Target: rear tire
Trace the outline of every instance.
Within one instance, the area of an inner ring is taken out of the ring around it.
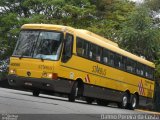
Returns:
[[[129,109],[133,110],[137,108],[138,104],[138,96],[134,94],[131,99],[131,103],[130,104]]]
[[[97,103],[98,105],[103,106],[107,106],[109,104],[108,101],[99,99],[98,98]]]
[[[93,98],[87,97],[85,99],[88,104],[93,104],[91,103],[95,100]]]
[[[120,103],[118,103],[118,107],[120,108],[127,109],[129,106],[129,95],[127,93],[123,93],[125,94],[122,96],[122,99]]]
[[[74,102],[78,94],[79,89],[78,86],[78,82],[75,82],[69,95],[68,98],[70,102]]]
[[[33,96],[38,97],[40,93],[40,91],[38,90],[33,90],[32,94],[33,92]]]

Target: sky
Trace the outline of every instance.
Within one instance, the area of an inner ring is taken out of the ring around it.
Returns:
[[[138,3],[141,3],[145,0],[130,0]]]

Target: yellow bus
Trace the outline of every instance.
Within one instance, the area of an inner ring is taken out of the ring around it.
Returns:
[[[154,70],[155,66],[153,63],[119,48],[118,44],[86,30],[78,29],[73,28],[68,26],[45,24],[26,24],[21,27],[21,30],[18,41],[12,56],[10,59],[9,71],[8,80],[10,85],[20,87],[26,88],[32,90],[34,96],[38,96],[40,92],[44,91],[51,92],[63,93],[68,95],[69,101],[75,101],[76,97],[82,96],[86,99],[87,103],[91,103],[95,101],[100,105],[106,105],[110,102],[114,102],[118,104],[119,107],[127,109],[134,109],[140,106],[146,107],[152,105],[152,103],[154,92]]]

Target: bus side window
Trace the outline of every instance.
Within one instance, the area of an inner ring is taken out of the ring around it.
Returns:
[[[129,61],[127,61],[126,70],[130,72],[132,72],[132,67]]]
[[[108,61],[109,55],[109,54],[108,50],[104,49],[103,50],[103,62],[104,64],[108,64],[109,60]]]
[[[88,47],[89,49],[88,45],[89,46],[88,42],[82,39],[77,37],[76,47],[77,55],[85,57],[88,57]]]
[[[91,43],[90,45],[90,49],[89,54],[90,59],[96,60],[96,45],[95,45]]]
[[[135,62],[132,60],[128,58],[126,64],[126,70],[132,73],[135,73]]]
[[[154,77],[154,70],[152,68],[148,68],[148,77],[149,79],[153,79]]]
[[[76,46],[77,50],[76,48],[77,54],[78,55],[83,56],[84,53],[83,44],[84,41],[82,39],[78,38],[77,39]]]
[[[89,45],[87,41],[84,41],[83,44],[83,55],[84,57],[88,57],[88,53]]]
[[[97,45],[96,57],[96,61],[100,62],[101,60],[102,52],[102,48],[98,46]]]
[[[122,69],[123,67],[122,60],[122,56],[117,54],[115,54],[115,67]]]
[[[67,62],[72,56],[73,42],[73,35],[69,34],[66,34],[66,38],[64,42],[63,56],[62,59],[63,62]]]
[[[141,76],[144,76],[144,65],[141,65],[141,70],[140,68]]]
[[[125,65],[126,61],[126,57],[122,56],[121,69],[125,70],[125,66],[126,64]]]
[[[140,64],[138,62],[136,65],[136,73],[137,75],[141,75]]]
[[[110,52],[109,53],[109,65],[114,66],[115,62],[114,64],[115,61],[114,60],[115,57],[114,53]]]
[[[154,73],[152,68],[146,66],[145,69],[145,77],[149,79],[153,79],[153,73]]]

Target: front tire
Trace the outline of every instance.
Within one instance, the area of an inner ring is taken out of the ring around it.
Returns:
[[[109,104],[108,101],[99,99],[98,98],[97,103],[98,105],[103,106],[107,106]]]
[[[78,82],[75,82],[69,95],[68,98],[70,102],[74,102],[78,94],[79,89],[78,86]]]
[[[33,96],[38,97],[40,93],[40,91],[38,90],[33,90],[32,94],[33,92]]]
[[[95,100],[93,98],[87,97],[85,98],[87,103],[89,104],[93,104],[91,103]]]

